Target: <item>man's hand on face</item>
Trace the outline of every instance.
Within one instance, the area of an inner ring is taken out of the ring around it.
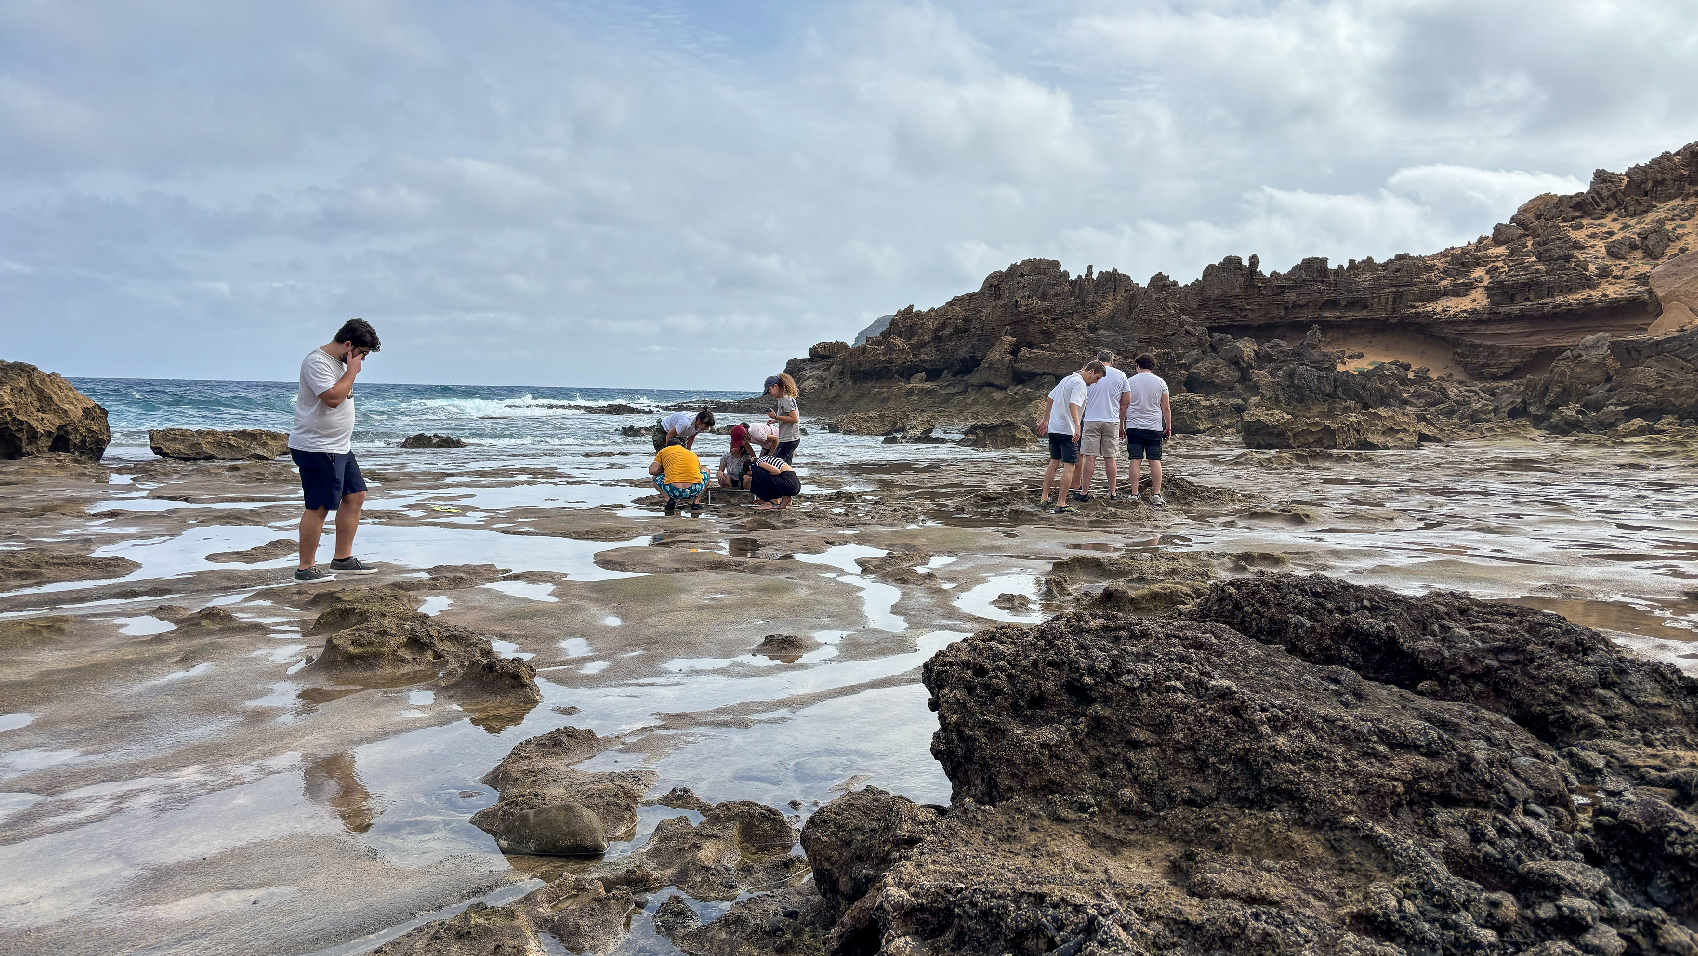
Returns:
[[[363,349],[351,348],[348,353],[346,360],[347,368],[357,375],[361,370],[364,359],[368,353]]]

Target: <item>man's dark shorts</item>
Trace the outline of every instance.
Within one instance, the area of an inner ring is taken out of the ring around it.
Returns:
[[[1127,428],[1127,445],[1129,456],[1132,460],[1147,458],[1151,461],[1162,461],[1164,432],[1160,430]]]
[[[1068,464],[1076,463],[1079,445],[1078,440],[1075,436],[1050,432],[1048,436],[1049,443],[1050,459]]]
[[[364,492],[366,487],[355,457],[351,452],[342,454],[302,451],[290,448],[291,455],[300,471],[306,510],[337,510],[343,496]]]

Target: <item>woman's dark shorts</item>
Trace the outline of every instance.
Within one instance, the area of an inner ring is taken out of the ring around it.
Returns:
[[[774,453],[788,463],[794,464],[793,457],[799,445],[799,439],[785,442],[779,442]]]
[[[306,510],[337,510],[343,496],[363,492],[367,489],[353,453],[340,453],[307,452],[291,449],[291,455],[300,472]]]
[[[1127,428],[1127,445],[1129,457],[1134,460],[1146,458],[1151,461],[1162,461],[1164,433],[1160,430]]]
[[[785,471],[775,475],[762,468],[756,467],[753,472],[753,477],[751,490],[758,500],[769,501],[799,494],[801,490],[799,476],[793,471]]]
[[[1048,436],[1050,459],[1068,464],[1076,463],[1079,443],[1075,436],[1050,432]]]

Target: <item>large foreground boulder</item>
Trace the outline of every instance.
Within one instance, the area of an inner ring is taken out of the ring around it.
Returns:
[[[636,770],[603,772],[582,771],[574,767],[608,746],[593,731],[567,727],[523,741],[482,780],[500,793],[499,802],[473,816],[471,823],[491,834],[504,852],[537,855],[598,856],[607,849],[609,840],[627,838],[637,825],[636,809],[653,780],[653,772]]]
[[[1419,446],[1420,426],[1414,415],[1407,411],[1393,408],[1337,409],[1324,406],[1283,410],[1256,405],[1242,415],[1242,435],[1246,447],[1260,449],[1323,449],[1368,450],[1411,449]]]
[[[154,455],[175,460],[269,460],[288,454],[288,434],[281,432],[257,429],[225,430],[202,429],[198,430],[172,428],[148,430],[150,447]]]
[[[13,459],[49,453],[65,453],[96,461],[100,460],[111,439],[107,410],[82,394],[60,375],[44,373],[28,363],[0,361],[0,459]]]
[[[1078,954],[1291,954],[1555,956],[1698,953],[1693,921],[1698,755],[1691,744],[1698,685],[1666,667],[1636,660],[1596,633],[1547,614],[1440,593],[1417,599],[1321,578],[1271,575],[1217,584],[1181,619],[1141,619],[1094,610],[1069,613],[1039,626],[991,628],[941,651],[922,670],[940,720],[932,749],[954,786],[950,808],[929,808],[871,788],[836,800],[813,815],[802,834],[816,878],[808,899],[751,900],[681,938],[701,953]]]

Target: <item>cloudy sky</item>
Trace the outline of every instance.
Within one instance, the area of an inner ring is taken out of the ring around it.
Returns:
[[[373,320],[386,344],[369,373],[375,381],[745,388],[815,341],[846,338],[878,315],[976,289],[985,273],[1028,256],[1189,280],[1222,255],[1260,253],[1265,268],[1285,268],[1306,254],[1342,258],[1429,251],[1474,238],[1537,192],[1581,190],[1594,167],[1620,169],[1698,138],[1698,98],[1689,95],[1698,54],[1698,5],[1688,0],[1223,0],[615,3],[389,0],[0,0],[0,356],[78,376],[292,379],[301,355],[351,315]]]

